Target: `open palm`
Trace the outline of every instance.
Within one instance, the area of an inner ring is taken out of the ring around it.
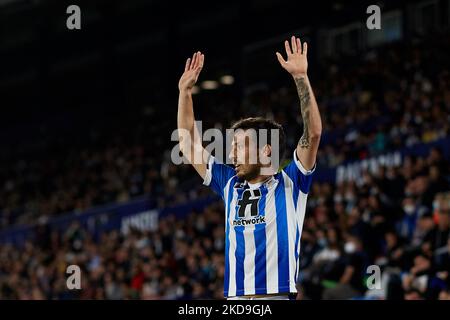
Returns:
[[[276,55],[281,66],[291,74],[294,78],[306,75],[308,66],[307,55],[307,44],[305,41],[302,46],[300,39],[292,35],[291,42],[291,46],[287,40],[285,42],[285,48],[287,56],[287,60],[285,60],[279,52],[276,52]]]
[[[193,88],[198,79],[200,73],[203,67],[204,61],[204,55],[199,51],[194,53],[193,57],[187,59],[184,72],[181,77],[179,81],[179,90],[189,90]]]

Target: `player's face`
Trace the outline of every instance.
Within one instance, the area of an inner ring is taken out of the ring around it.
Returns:
[[[244,131],[238,130],[234,136],[231,148],[230,158],[235,166],[236,173],[239,178],[245,180],[249,181],[257,177],[260,173],[260,168],[258,151],[256,142],[254,138],[250,135],[248,133],[249,130]]]

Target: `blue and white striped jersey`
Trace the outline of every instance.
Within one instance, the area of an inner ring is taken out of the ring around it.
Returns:
[[[300,239],[304,219],[307,197],[315,168],[308,171],[304,169],[294,151],[294,159],[282,170],[266,182],[253,185],[238,179],[233,168],[223,164],[217,163],[215,158],[211,156],[208,163],[204,184],[211,187],[225,201],[225,260],[224,297],[296,292],[296,283],[299,265]]]

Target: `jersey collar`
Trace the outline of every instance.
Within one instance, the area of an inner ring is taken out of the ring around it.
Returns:
[[[235,187],[242,188],[256,189],[262,187],[260,186],[265,185],[268,189],[272,187],[277,184],[278,180],[272,175],[271,177],[267,179],[267,180],[252,184],[247,181],[239,182],[235,185]]]

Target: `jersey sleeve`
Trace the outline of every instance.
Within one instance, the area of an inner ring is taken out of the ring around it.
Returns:
[[[210,187],[215,192],[223,198],[224,198],[224,189],[228,182],[235,174],[235,170],[231,167],[222,163],[218,163],[215,157],[211,155],[208,161],[207,165],[206,172],[203,184]]]
[[[283,170],[287,175],[294,183],[294,187],[306,194],[309,193],[312,180],[313,174],[316,168],[316,164],[314,164],[313,168],[309,170],[306,170],[298,159],[297,156],[296,150],[294,150],[293,159]]]

